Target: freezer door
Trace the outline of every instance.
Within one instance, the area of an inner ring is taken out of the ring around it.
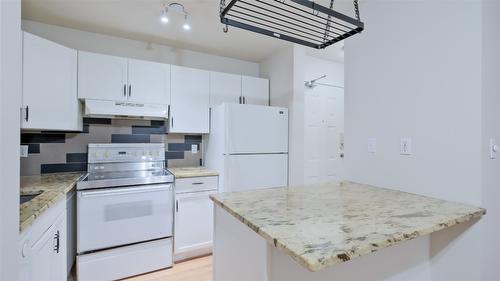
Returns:
[[[264,106],[250,105],[228,104],[226,113],[227,113],[226,119],[227,125],[226,129],[227,143],[225,154],[254,153],[284,153],[288,152],[288,110],[284,108]]]
[[[264,188],[287,186],[288,182],[288,154],[251,154],[249,155],[229,155],[225,157],[225,180],[222,188],[223,192],[248,190]]]

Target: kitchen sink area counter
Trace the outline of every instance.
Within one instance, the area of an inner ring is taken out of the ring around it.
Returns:
[[[49,174],[30,176],[22,176],[20,180],[20,192],[21,196],[32,195],[34,196],[24,203],[20,205],[20,230],[21,232],[26,229],[34,223],[36,219],[52,206],[61,200],[65,199],[66,194],[72,190],[73,190],[76,184],[82,177],[85,173],[57,173],[55,174]]]
[[[350,182],[344,182],[292,187],[273,188],[253,191],[215,194],[210,197],[217,205],[215,252],[222,255],[218,258],[224,259],[224,255],[231,256],[229,245],[217,252],[217,235],[223,235],[229,223],[238,228],[237,223],[242,223],[266,240],[269,249],[276,249],[290,257],[308,270],[313,272],[369,254],[391,246],[465,222],[477,219],[486,214],[486,210],[482,208],[384,188]],[[233,225],[231,217],[237,220]],[[274,260],[267,265],[273,265]]]
[[[189,178],[197,177],[201,177],[218,176],[219,174],[217,171],[201,166],[197,167],[176,167],[168,168],[169,171],[174,175],[176,179]]]

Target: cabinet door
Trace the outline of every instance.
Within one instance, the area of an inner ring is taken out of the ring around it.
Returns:
[[[269,80],[255,77],[243,76],[242,79],[242,95],[246,104],[265,105],[269,105]]]
[[[31,129],[58,130],[81,130],[82,126],[81,107],[77,97],[77,51],[39,37],[29,33],[24,32],[23,37],[23,105],[25,111],[22,117],[22,128]]]
[[[78,97],[81,99],[92,99],[118,101],[123,101],[127,99],[126,86],[127,88],[127,59],[125,58],[111,56],[80,51],[78,53]]]
[[[170,122],[170,133],[209,133],[209,72],[207,71],[171,65],[171,99]]]
[[[241,103],[241,87],[242,79],[241,75],[237,75],[217,72],[210,72],[210,107],[213,108],[223,103]]]
[[[39,239],[33,246],[33,253],[31,265],[32,267],[32,276],[36,278],[39,281],[65,281],[67,280],[65,239],[66,231],[66,215],[64,212],[57,220]]]
[[[174,253],[176,257],[176,260],[190,258],[201,254],[205,254],[211,251],[213,236],[213,204],[209,198],[210,192],[199,192],[195,193],[176,194],[176,200]]]
[[[146,61],[132,59],[128,59],[128,83],[129,81],[128,97],[129,101],[140,103],[159,104],[170,104],[170,65]]]

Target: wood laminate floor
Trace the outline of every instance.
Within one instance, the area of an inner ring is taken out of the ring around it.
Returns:
[[[212,256],[208,256],[204,257],[198,258],[191,260],[182,262],[174,265],[172,268],[158,271],[151,273],[142,275],[127,279],[124,280],[129,281],[212,281]]]

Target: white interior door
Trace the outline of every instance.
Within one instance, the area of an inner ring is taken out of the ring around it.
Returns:
[[[128,79],[129,83],[128,100],[133,102],[151,104],[164,104],[168,105],[170,102],[170,65],[159,63],[132,59],[128,59]]]
[[[221,188],[223,192],[248,190],[264,188],[279,187],[288,185],[288,154],[249,154],[245,155],[225,155],[225,162],[226,170],[224,174],[226,178]]]
[[[284,153],[288,152],[288,110],[285,108],[263,106],[231,104],[227,106],[227,141],[226,154],[249,153]]]
[[[92,99],[118,101],[127,100],[127,95],[126,91],[127,83],[127,59],[119,57],[79,51],[78,54],[78,97],[81,99]]]
[[[342,152],[342,146],[344,127],[344,92],[343,88],[319,85],[312,89],[306,89],[305,94],[305,131],[304,135],[305,183],[318,183],[330,181],[337,181],[342,179],[343,173],[342,160],[340,156]]]
[[[219,105],[223,103],[241,103],[241,88],[242,80],[241,75],[230,74],[226,73],[214,72],[210,72],[210,107],[212,108]]]

